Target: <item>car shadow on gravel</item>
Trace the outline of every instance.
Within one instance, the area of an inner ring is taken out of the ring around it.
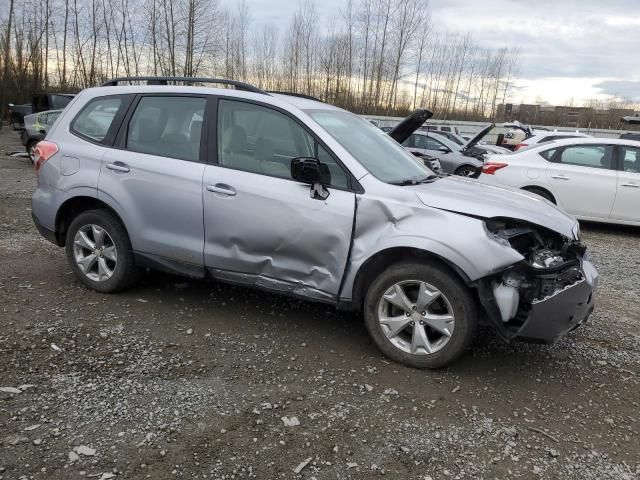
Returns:
[[[320,356],[338,355],[355,364],[380,364],[394,370],[401,369],[408,372],[420,372],[395,363],[383,356],[368,335],[361,313],[338,311],[332,306],[292,298],[249,288],[219,283],[212,280],[193,280],[157,272],[146,272],[135,287],[118,294],[117,298],[136,304],[145,311],[161,305],[188,311],[188,315],[177,323],[179,327],[216,332],[242,332],[249,337],[270,333],[280,335],[282,341],[295,350],[300,345]],[[569,356],[578,332],[571,334],[571,339],[552,346],[517,342],[505,342],[487,327],[481,327],[470,349],[454,365],[436,372],[471,378],[489,371],[499,374],[522,374],[522,370],[544,369]],[[176,326],[166,315],[157,334]]]

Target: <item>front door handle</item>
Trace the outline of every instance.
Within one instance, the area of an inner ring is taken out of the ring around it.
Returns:
[[[556,179],[569,180],[569,178],[567,176],[558,174],[560,175],[553,175],[550,177]]]
[[[224,184],[219,183],[214,185],[207,185],[206,190],[210,192],[217,193],[224,195],[231,196],[236,196],[236,191],[231,186]]]
[[[130,171],[130,168],[125,164],[121,162],[113,162],[115,163],[110,163],[106,165],[106,168],[112,170],[112,171],[121,172],[125,173]]]
[[[640,188],[640,185],[633,183],[624,183],[620,185],[624,187]]]

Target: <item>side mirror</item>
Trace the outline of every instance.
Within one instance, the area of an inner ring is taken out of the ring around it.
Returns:
[[[293,180],[310,185],[321,182],[320,162],[317,158],[303,157],[291,159],[291,173]]]
[[[329,196],[329,192],[324,187],[323,183],[326,183],[327,171],[328,167],[315,158],[307,157],[299,157],[291,160],[291,175],[293,180],[312,186],[310,194],[312,198],[324,200]]]
[[[444,146],[442,146],[438,148],[438,151],[445,153],[450,153],[451,151],[448,147]]]

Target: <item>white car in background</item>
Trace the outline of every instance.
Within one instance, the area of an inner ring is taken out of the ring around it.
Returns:
[[[522,139],[515,147],[514,152],[524,148],[542,143],[573,138],[591,138],[591,136],[589,135],[577,132],[566,132],[555,131],[551,132],[546,132],[538,133],[531,137]]]
[[[640,225],[640,142],[616,139],[591,138],[572,139],[541,143],[508,155],[494,155],[487,158],[478,180],[484,183],[518,188],[537,194],[556,204],[579,219],[598,222]]]

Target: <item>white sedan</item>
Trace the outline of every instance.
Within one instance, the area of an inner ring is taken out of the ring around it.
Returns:
[[[539,144],[508,155],[494,155],[487,157],[478,180],[485,183],[518,188],[537,194],[565,209],[569,213],[580,219],[598,222],[640,225],[640,142],[615,139],[593,138],[576,138]]]

